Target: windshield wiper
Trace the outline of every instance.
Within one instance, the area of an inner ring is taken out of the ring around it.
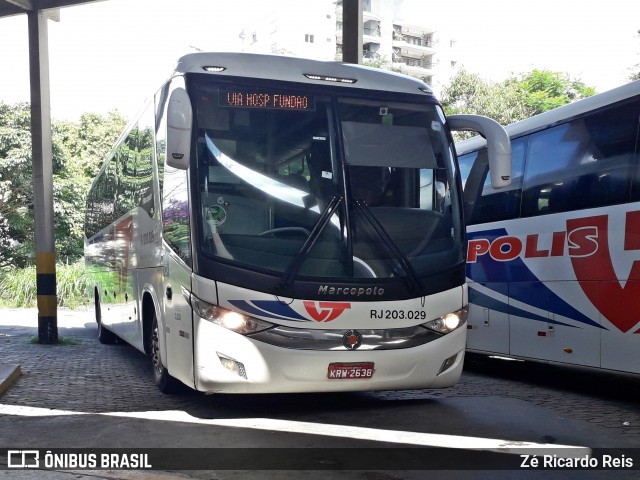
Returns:
[[[344,201],[344,196],[335,195],[324,209],[319,220],[314,227],[311,233],[288,267],[282,278],[282,283],[277,287],[281,294],[285,294],[287,288],[291,286],[297,274],[304,262],[308,253],[314,246],[329,223],[334,213]],[[422,285],[417,274],[405,255],[399,249],[387,232],[363,202],[356,200],[355,204],[382,240],[385,247],[398,261],[406,274],[406,278],[412,291],[421,292]]]
[[[419,292],[422,290],[422,285],[418,276],[415,270],[407,258],[399,249],[388,233],[373,214],[367,205],[360,200],[355,200],[356,207],[361,211],[363,215],[369,222],[377,234],[383,241],[383,243],[386,248],[398,261],[405,272],[407,280],[412,291]]]
[[[303,264],[307,254],[314,246],[329,223],[333,215],[344,200],[344,196],[335,195],[327,205],[323,211],[318,221],[305,242],[288,267],[283,276],[283,280],[278,289],[284,292],[292,283],[299,270]]]

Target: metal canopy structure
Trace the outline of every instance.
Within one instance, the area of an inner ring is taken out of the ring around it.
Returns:
[[[58,337],[57,320],[56,264],[53,212],[53,181],[48,49],[48,34],[47,23],[49,19],[60,21],[57,9],[91,3],[105,0],[0,0],[0,18],[24,14],[28,16],[29,61],[30,71],[32,153],[34,192],[34,202],[38,322],[38,337],[40,343],[57,343]],[[343,0],[344,18],[343,61],[350,63],[361,63],[362,55],[362,15],[361,0]]]
[[[56,263],[53,212],[53,190],[52,141],[50,107],[48,45],[48,34],[47,25],[48,19],[58,20],[58,8],[90,3],[101,0],[6,0],[0,0],[0,18],[22,14],[26,14],[28,18],[28,29],[31,107],[32,156],[34,191],[34,203],[37,301],[38,309],[38,337],[40,343],[57,343],[58,338],[57,319],[56,269]]]
[[[0,0],[0,17],[4,17],[22,14],[32,11],[39,11],[59,8],[77,5],[91,3],[103,0]]]

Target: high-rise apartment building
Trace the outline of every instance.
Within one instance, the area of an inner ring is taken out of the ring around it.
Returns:
[[[253,25],[246,25],[240,34],[242,41],[242,47],[245,52],[283,54],[322,60],[328,60],[335,59],[336,41],[335,0],[306,0],[295,2],[295,7],[289,7],[293,2],[274,1],[272,11]]]
[[[416,77],[431,85],[437,91],[448,81],[455,67],[453,40],[445,38],[433,25],[427,25],[429,19],[424,19],[403,7],[403,0],[362,0],[363,18],[363,62]],[[342,0],[314,0],[296,3],[295,12],[283,6],[274,6],[274,11],[254,26],[247,26],[242,30],[243,49],[250,52],[286,54],[323,60],[341,60],[343,32]],[[413,19],[408,22],[404,18]]]

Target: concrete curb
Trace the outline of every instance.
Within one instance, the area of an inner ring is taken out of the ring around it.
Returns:
[[[22,375],[21,369],[19,365],[0,365],[0,396]]]

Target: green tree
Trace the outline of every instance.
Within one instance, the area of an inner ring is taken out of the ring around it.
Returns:
[[[117,112],[111,112],[105,117],[94,113],[84,113],[78,123],[68,122],[53,122],[54,149],[59,148],[64,161],[58,170],[54,170],[54,216],[57,254],[59,259],[72,262],[83,256],[83,234],[85,201],[87,192],[105,157],[110,151],[115,141],[126,125],[125,119]]]
[[[54,216],[57,257],[72,262],[82,257],[85,199],[91,183],[98,171],[103,160],[126,125],[125,119],[117,112],[111,112],[105,116],[92,113],[83,114],[78,123],[66,122],[53,122],[54,149],[59,149],[62,162],[58,169],[54,168]]]
[[[34,253],[33,244],[33,185],[31,163],[31,142],[29,105],[25,103],[10,105],[0,102],[0,248],[0,267],[8,266],[25,267]]]
[[[485,81],[477,74],[461,69],[452,78],[450,82],[443,90],[441,96],[441,102],[447,115],[458,114],[475,114],[487,116],[504,125],[529,117],[532,113],[527,104],[525,93],[514,78],[501,83]],[[456,133],[458,139],[473,136],[470,132]]]
[[[570,78],[568,74],[560,72],[555,72],[547,70],[536,70],[526,74],[522,75],[519,81],[520,87],[524,90],[527,107],[534,114],[538,114],[558,107],[590,96],[596,93],[595,89],[586,85],[582,81]]]
[[[84,114],[79,123],[54,121],[52,128],[53,152],[53,172],[54,222],[57,257],[72,263],[83,255],[83,238],[84,204],[87,190],[103,159],[124,127],[125,121],[116,111],[105,117],[93,114]],[[10,105],[0,102],[0,268],[9,266],[21,268],[33,263],[34,252],[33,181],[32,177],[30,115],[29,105],[25,103]]]
[[[75,170],[82,171],[92,180],[95,176],[103,160],[112,148],[115,141],[126,125],[126,121],[118,111],[113,111],[104,116],[94,113],[84,113],[78,123],[70,122],[54,122],[54,129],[58,133],[60,142],[64,146],[66,157],[73,159],[72,165]]]
[[[594,94],[595,90],[578,80],[571,79],[566,73],[537,70],[499,82],[486,81],[477,74],[461,69],[452,78],[449,84],[443,90],[441,97],[442,105],[448,115],[463,113],[485,115],[504,125],[512,123]]]

